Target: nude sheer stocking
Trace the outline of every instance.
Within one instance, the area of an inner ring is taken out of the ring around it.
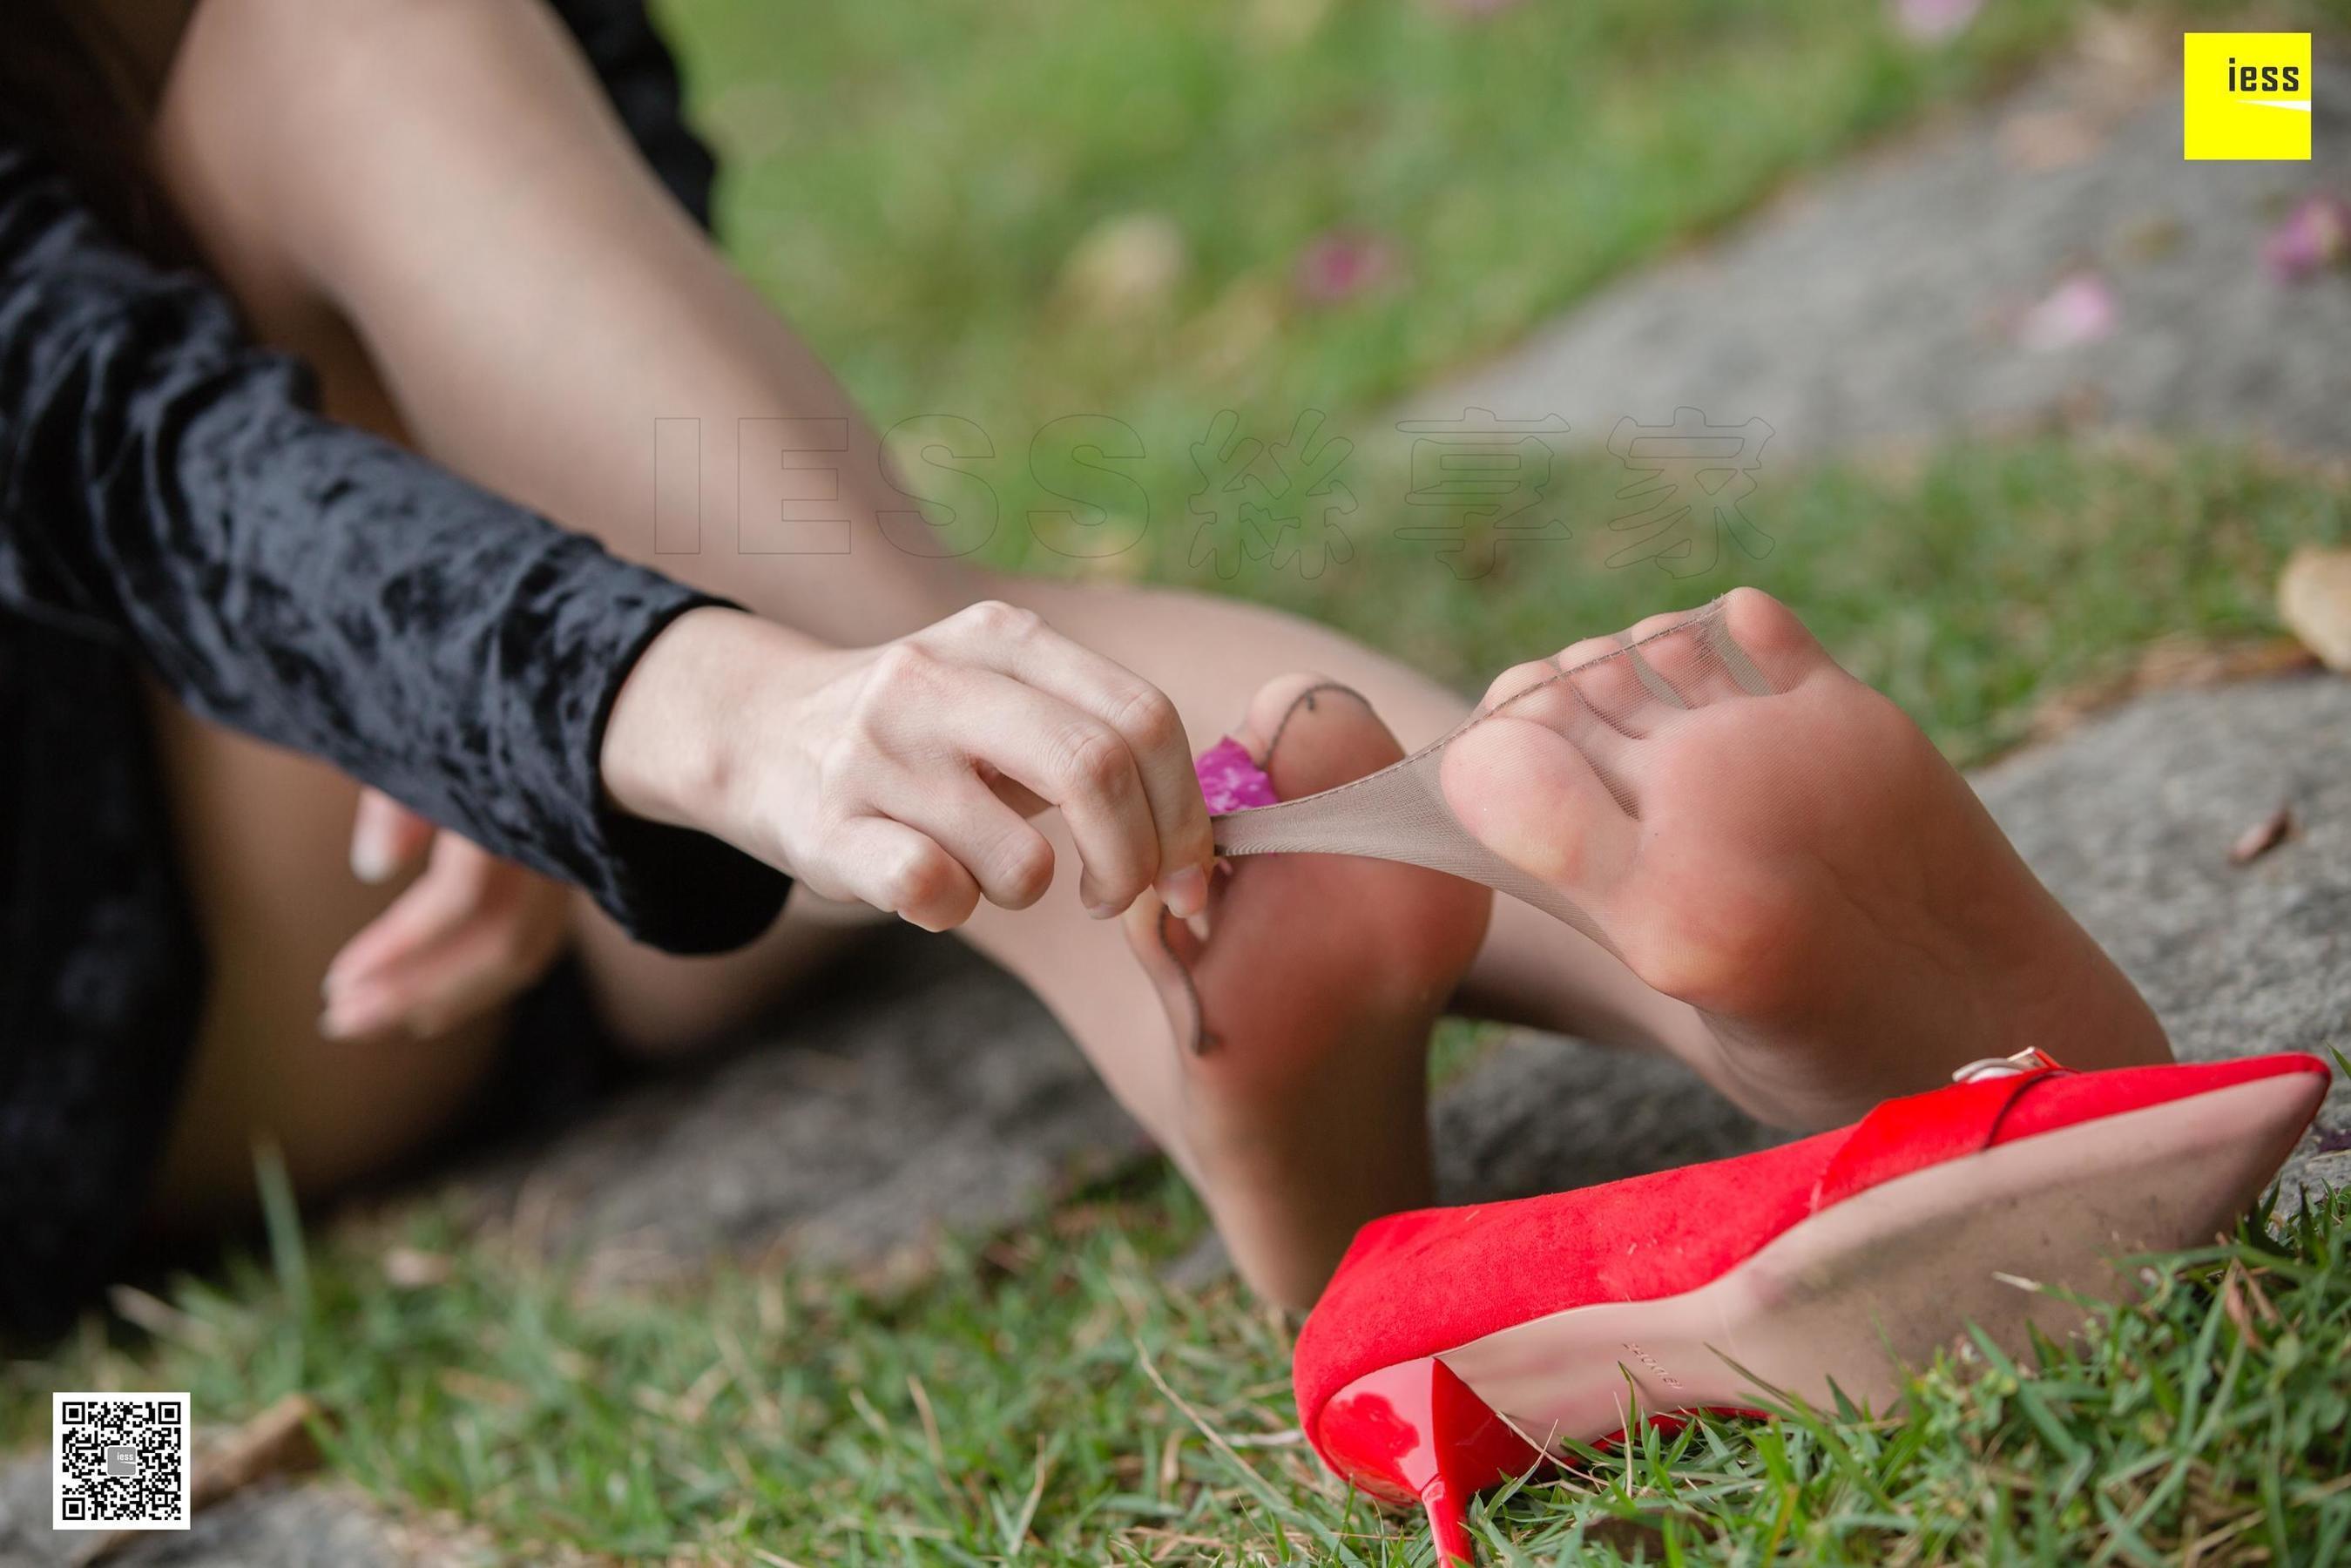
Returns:
[[[1524,684],[1499,700],[1490,699],[1448,734],[1388,768],[1344,785],[1279,804],[1226,813],[1212,821],[1217,850],[1227,857],[1275,853],[1346,854],[1401,862],[1465,878],[1541,909],[1614,952],[1600,925],[1554,883],[1497,853],[1465,824],[1447,793],[1447,756],[1469,732],[1502,723],[1515,727],[1507,733],[1489,729],[1479,741],[1493,758],[1506,759],[1513,751],[1544,750],[1540,772],[1558,777],[1562,740],[1600,788],[1587,803],[1639,821],[1643,741],[1710,703],[1771,694],[1774,688],[1729,632],[1723,601],[1719,600],[1670,626],[1564,666],[1558,657],[1512,672]],[[1480,771],[1503,772],[1502,761]]]

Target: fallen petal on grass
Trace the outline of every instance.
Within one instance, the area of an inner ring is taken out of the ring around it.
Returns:
[[[2238,866],[2248,865],[2290,838],[2295,829],[2295,819],[2290,804],[2282,804],[2267,816],[2247,828],[2233,843],[2229,853],[2230,863]]]
[[[1891,9],[1895,26],[1903,37],[1919,44],[1938,44],[1956,37],[1971,24],[1981,8],[1982,0],[1894,0]]]
[[[1294,285],[1301,298],[1310,304],[1327,307],[1347,303],[1396,280],[1402,273],[1402,257],[1395,244],[1378,235],[1354,231],[1332,231],[1311,241],[1300,256],[1294,270]]]
[[[319,1406],[306,1394],[287,1395],[200,1452],[193,1465],[192,1506],[200,1510],[265,1479],[308,1471],[318,1467],[322,1457],[310,1427],[323,1416]]]
[[[2265,239],[2262,253],[2263,263],[2274,279],[2287,283],[2302,282],[2351,262],[2351,204],[2328,192],[2304,197]]]
[[[407,1246],[394,1246],[383,1257],[383,1270],[386,1281],[397,1289],[407,1291],[428,1289],[447,1283],[455,1273],[455,1262],[448,1255]]]
[[[2099,274],[2080,271],[2065,278],[2022,318],[2017,336],[2023,347],[2035,351],[2054,351],[2096,341],[2112,334],[2117,323],[2120,310],[2111,287]]]

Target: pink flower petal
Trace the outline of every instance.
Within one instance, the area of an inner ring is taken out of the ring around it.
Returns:
[[[1937,44],[1955,37],[1971,23],[1981,7],[1982,0],[1893,0],[1892,10],[1896,27],[1904,37],[1920,44]]]
[[[1294,281],[1299,295],[1309,303],[1324,306],[1342,304],[1390,282],[1401,270],[1401,256],[1394,245],[1380,236],[1357,232],[1332,231],[1315,239],[1301,252],[1295,266]]]
[[[2019,327],[2018,339],[2028,349],[2049,352],[2095,341],[2110,335],[2118,322],[2119,306],[2109,285],[2097,273],[2079,272],[2064,279],[2047,297],[2027,312]]]
[[[1279,802],[1270,779],[1238,742],[1226,737],[1199,755],[1195,768],[1211,815],[1270,805]]]
[[[2351,260],[2351,204],[2330,193],[2306,196],[2265,239],[2262,260],[2273,277],[2282,282],[2299,282]]]

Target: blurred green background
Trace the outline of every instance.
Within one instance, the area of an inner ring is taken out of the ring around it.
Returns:
[[[2235,446],[1959,442],[1893,463],[1769,464],[1745,509],[1777,548],[1692,578],[1604,567],[1623,466],[1600,454],[1566,462],[1549,490],[1576,536],[1566,545],[1503,552],[1492,576],[1465,582],[1395,533],[1414,518],[1388,407],[1398,396],[1504,349],[1604,281],[1698,240],[1836,157],[1997,87],[2067,47],[2089,7],[2065,0],[1997,0],[1946,38],[1922,43],[1886,0],[1619,0],[1558,5],[1473,0],[1263,0],[864,4],[775,9],[756,0],[668,0],[661,11],[685,60],[696,114],[724,156],[721,228],[730,253],[843,377],[879,425],[946,413],[1001,508],[984,558],[1040,571],[1090,570],[1213,586],[1303,610],[1466,687],[1500,666],[1748,580],[1793,602],[1853,669],[1904,703],[1957,758],[1975,761],[2025,736],[2053,695],[2123,677],[2151,640],[2233,641],[2273,632],[2268,584],[2283,549],[2346,531],[2340,487]],[[1250,561],[1228,581],[1192,559],[1193,444],[1225,408],[1269,444],[1310,408],[1359,444],[1343,472],[1358,508],[1343,521],[1356,555],[1313,580]],[[1050,421],[1107,414],[1133,431],[1148,526],[1140,549],[1081,563],[1038,546],[1029,510],[1068,507],[1036,483],[1028,448]],[[2278,26],[2341,15],[2332,4],[2281,8]],[[2150,26],[2244,9],[2145,10]]]

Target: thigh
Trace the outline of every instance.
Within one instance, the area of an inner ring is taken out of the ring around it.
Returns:
[[[632,940],[589,900],[580,899],[574,926],[576,949],[588,991],[600,1020],[621,1050],[649,1061],[688,1053],[744,1028],[837,958],[886,918],[862,907],[829,904],[796,889],[782,917],[761,939],[728,953],[696,956],[670,955]]]
[[[1366,698],[1408,751],[1440,737],[1468,715],[1470,704],[1440,684],[1325,625],[1246,601],[1184,591],[1047,580],[997,578],[988,582],[989,592],[1035,610],[1060,632],[1116,660],[1163,690],[1176,706],[1195,749],[1204,748],[1241,724],[1250,699],[1267,681],[1290,673],[1311,673],[1352,687]]]

